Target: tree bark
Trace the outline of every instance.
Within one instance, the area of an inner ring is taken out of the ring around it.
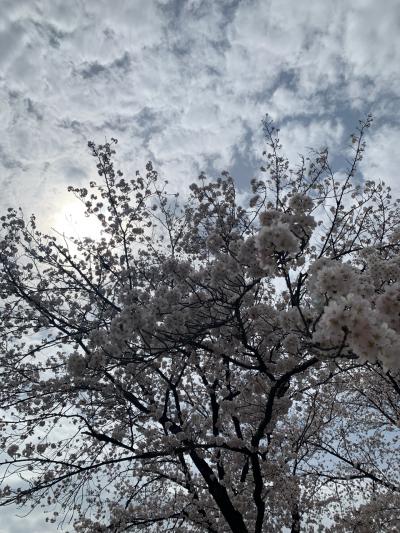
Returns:
[[[195,452],[197,451],[192,451],[190,455],[194,463],[208,485],[210,492],[224,517],[231,529],[232,533],[248,533],[248,530],[245,524],[241,513],[235,509],[225,488],[218,481],[208,463]]]
[[[301,522],[299,509],[298,504],[295,504],[292,511],[292,518],[291,533],[300,533],[300,526]]]

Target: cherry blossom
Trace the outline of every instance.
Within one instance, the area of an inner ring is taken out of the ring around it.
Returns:
[[[88,143],[100,176],[84,187],[70,187],[87,216],[98,222],[99,239],[41,233],[34,216],[26,220],[22,212],[11,208],[1,217],[0,257],[1,327],[1,479],[0,502],[28,508],[42,505],[53,512],[49,521],[68,523],[78,532],[166,531],[193,532],[371,531],[397,531],[399,523],[400,353],[400,207],[384,184],[361,180],[356,171],[365,151],[365,135],[373,120],[369,116],[351,137],[352,160],[340,177],[331,169],[328,149],[313,151],[292,168],[284,157],[277,130],[267,116],[263,122],[266,144],[260,178],[253,179],[247,197],[226,171],[214,181],[202,174],[182,196],[171,190],[149,161],[144,171],[129,176],[116,169],[115,139],[102,145]]]

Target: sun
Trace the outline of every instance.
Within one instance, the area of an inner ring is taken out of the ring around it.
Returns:
[[[60,207],[60,208],[51,218],[51,226],[54,231],[69,238],[72,237],[82,239],[86,237],[96,239],[100,236],[101,230],[101,225],[95,215],[87,216],[85,214],[85,209],[82,203],[76,198],[68,198]]]

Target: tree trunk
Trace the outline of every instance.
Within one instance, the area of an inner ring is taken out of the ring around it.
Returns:
[[[300,533],[300,514],[298,506],[298,504],[295,504],[292,511],[292,518],[291,533]]]

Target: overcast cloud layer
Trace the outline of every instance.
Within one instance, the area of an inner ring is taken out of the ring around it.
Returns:
[[[260,167],[262,132],[259,122],[267,111],[282,127],[281,139],[290,158],[310,147],[328,144],[334,153],[343,153],[356,122],[370,111],[376,116],[362,170],[366,177],[384,179],[400,192],[399,184],[400,4],[398,0],[309,1],[287,0],[112,0],[0,0],[0,171],[1,187],[0,207],[21,205],[27,214],[34,210],[46,224],[62,226],[72,212],[65,186],[82,183],[96,173],[86,146],[89,138],[101,143],[112,136],[119,138],[120,154],[125,170],[142,169],[149,158],[173,184],[192,182],[203,169],[212,176],[227,168],[243,187]],[[18,532],[17,526],[2,524],[0,533]],[[36,532],[25,520],[21,531]]]
[[[121,154],[132,172],[151,158],[171,181],[192,181],[202,169],[215,174],[228,168],[240,183],[246,184],[259,166],[261,133],[260,120],[267,111],[284,127],[282,135],[288,155],[295,156],[306,147],[328,143],[334,151],[344,150],[351,128],[370,110],[377,118],[372,135],[370,157],[363,167],[366,174],[395,182],[400,160],[398,153],[399,125],[400,3],[396,0],[385,0],[384,4],[366,0],[328,2],[285,0],[154,1],[0,0],[2,15],[0,23],[0,95],[1,107],[0,168],[2,184],[2,206],[22,204],[25,210],[40,212],[45,219],[67,203],[65,184],[85,181],[94,168],[85,145],[90,138],[98,142],[115,135],[120,140]]]

